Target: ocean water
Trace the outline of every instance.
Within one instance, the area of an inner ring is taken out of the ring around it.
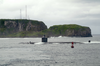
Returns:
[[[92,37],[63,37],[59,36],[61,37],[54,37],[48,38],[48,41],[51,42],[81,42],[84,44],[80,44],[78,43],[74,44],[74,48],[71,48],[71,43],[69,44],[65,43],[65,44],[56,43],[50,44],[45,44],[41,42],[41,38],[0,38],[0,66],[100,66],[100,35],[95,35]],[[31,42],[29,41],[33,42],[37,42],[34,44],[21,44],[21,42]],[[91,41],[89,44],[88,40],[92,40]]]

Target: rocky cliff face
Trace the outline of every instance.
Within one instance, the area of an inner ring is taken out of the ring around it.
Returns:
[[[89,27],[85,28],[81,28],[77,30],[73,30],[75,29],[71,30],[68,29],[65,31],[65,35],[68,36],[69,36],[82,37],[92,37],[90,28]]]
[[[16,20],[18,19],[14,20],[8,19],[9,20],[5,19],[7,20],[0,20],[0,34],[6,35],[6,34],[19,32],[22,31],[41,31],[47,29],[47,27],[42,21],[30,20]]]
[[[16,31],[31,31],[29,30],[34,31],[39,31],[47,29],[47,26],[42,22],[37,22],[37,24],[32,24],[32,21],[27,21],[29,22],[24,23],[24,21],[19,22],[21,21],[15,22],[17,21],[13,21],[9,20],[11,21],[4,21],[4,25],[7,29],[11,29],[12,28]]]
[[[49,28],[51,33],[50,35],[53,36],[64,36],[77,37],[92,37],[91,33],[91,29],[88,27],[81,26],[79,25],[72,24],[70,25],[58,25],[52,26]]]
[[[59,25],[51,26],[48,30],[47,27],[42,21],[33,20],[19,19],[0,19],[0,37],[40,37],[44,35],[51,36],[63,36],[78,37],[92,37],[91,33],[91,29],[88,27],[86,27],[78,25],[73,24],[67,25]]]

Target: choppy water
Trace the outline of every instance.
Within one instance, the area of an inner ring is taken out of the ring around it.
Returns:
[[[74,47],[72,50],[71,45],[72,44],[61,44],[57,43],[51,44],[45,44],[41,43],[41,38],[0,38],[0,66],[100,66],[100,34],[99,36],[89,37],[82,37],[84,38],[80,37],[79,38],[71,37],[53,37],[48,39],[48,41],[58,42],[62,41],[60,42],[66,41],[71,42],[73,41],[82,42],[85,44],[74,44],[75,49]],[[30,42],[28,41],[38,42],[33,45],[34,44],[18,44],[21,42]],[[88,43],[88,40],[91,40],[91,43]]]

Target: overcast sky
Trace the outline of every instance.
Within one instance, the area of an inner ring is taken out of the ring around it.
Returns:
[[[26,19],[26,7],[27,9],[27,19],[37,20],[42,21],[49,27],[53,25],[68,24],[76,24],[84,26],[87,26],[91,28],[92,34],[100,34],[100,0],[0,0],[0,19],[20,19],[18,18]],[[20,16],[21,13],[21,18]]]

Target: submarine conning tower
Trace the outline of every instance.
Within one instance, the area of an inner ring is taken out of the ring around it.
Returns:
[[[48,40],[46,36],[45,38],[45,34],[42,38],[42,42],[48,42]]]

